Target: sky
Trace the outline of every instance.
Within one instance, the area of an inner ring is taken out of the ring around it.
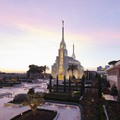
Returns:
[[[47,65],[51,70],[51,66],[55,61],[57,54],[58,56],[58,51],[62,37],[61,34],[62,20],[64,20],[65,33],[65,40],[69,56],[73,55],[72,54],[72,49],[73,43],[75,46],[75,51],[76,59],[80,61],[85,70],[95,70],[99,66],[103,66],[107,65],[109,61],[116,60],[120,60],[120,53],[119,55],[120,49],[120,0],[0,0],[0,71],[5,72],[19,72],[23,73],[27,71],[30,64],[34,64],[40,66]]]

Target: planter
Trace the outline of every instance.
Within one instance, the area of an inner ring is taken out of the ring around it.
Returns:
[[[12,120],[54,120],[54,117],[55,119],[57,115],[57,111],[42,109],[37,109],[35,117],[33,114],[31,110],[26,111],[18,115],[11,119]]]

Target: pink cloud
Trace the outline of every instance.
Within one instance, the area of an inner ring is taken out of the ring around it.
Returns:
[[[109,40],[114,40],[112,39],[116,40],[114,39],[120,39],[120,35],[119,32],[112,32],[114,31],[109,32],[109,31],[104,32],[97,30],[99,31],[94,32],[94,31],[87,34],[90,36],[94,38],[104,39]]]

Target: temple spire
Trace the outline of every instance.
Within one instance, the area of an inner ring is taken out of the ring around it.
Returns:
[[[62,40],[60,44],[60,48],[62,48],[66,49],[66,45],[64,39],[64,21],[62,19]]]
[[[73,46],[73,52],[72,56],[75,60],[76,57],[74,51],[74,43]]]
[[[64,21],[62,19],[62,41],[64,41]]]

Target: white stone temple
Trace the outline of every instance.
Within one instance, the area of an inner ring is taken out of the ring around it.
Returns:
[[[65,79],[64,78],[64,74],[67,80],[68,79],[70,78],[68,77],[72,75],[72,74],[71,72],[67,70],[70,63],[71,64],[76,64],[78,66],[78,70],[75,70],[73,73],[73,74],[76,78],[82,78],[83,74],[84,74],[84,70],[82,65],[81,64],[77,59],[76,61],[76,57],[74,51],[74,43],[73,46],[73,53],[71,57],[69,56],[68,55],[67,49],[66,48],[66,44],[64,40],[64,21],[62,21],[62,40],[60,44],[60,47],[58,51],[58,56],[56,58],[55,62],[52,66],[52,74],[53,78],[56,78],[58,74],[58,79],[61,80]]]

